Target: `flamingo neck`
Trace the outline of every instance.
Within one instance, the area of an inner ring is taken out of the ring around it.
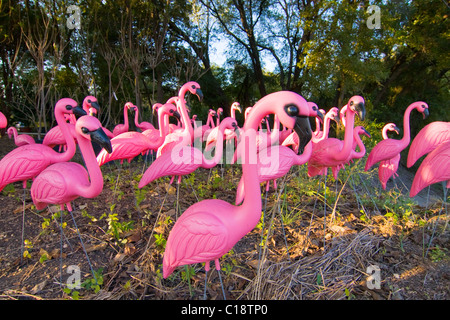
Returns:
[[[365,155],[366,151],[365,147],[359,134],[355,132],[354,137],[357,147],[358,146],[360,151],[358,152],[356,152],[356,146],[355,148],[352,152],[352,158],[358,159],[363,157]]]
[[[231,116],[233,119],[237,119],[236,118],[235,112],[236,110],[237,109],[233,108],[231,110]]]
[[[404,134],[401,140],[399,140],[403,143],[401,144],[406,147],[409,144],[410,140],[410,116],[411,112],[415,107],[414,105],[410,105],[405,111],[403,121],[403,126]]]
[[[128,131],[129,129],[128,113],[128,109],[126,106],[124,109],[124,122],[125,130]]]
[[[388,139],[387,130],[388,132],[388,127],[384,127],[382,131],[382,137],[384,140]]]
[[[78,186],[80,196],[87,198],[92,198],[98,196],[103,188],[103,177],[95,156],[92,145],[91,141],[85,138],[77,133],[77,139],[79,147],[85,163],[90,181],[90,185],[84,185],[82,184]]]
[[[134,122],[135,126],[139,128],[140,127],[139,118],[138,120],[139,115],[139,111],[136,109],[134,118]]]
[[[187,88],[182,87],[179,94],[179,100],[178,98],[180,112],[181,114],[182,122],[182,126],[184,123],[184,127],[183,131],[185,138],[189,135],[188,139],[190,144],[192,143],[193,135],[193,128],[188,115],[185,103],[185,98],[184,100],[185,95],[187,92]]]
[[[223,153],[223,139],[225,128],[224,130],[224,125],[220,125],[218,128],[218,134],[215,147],[215,153],[213,158],[209,160],[204,157],[204,155],[202,156],[203,166],[204,168],[209,169],[217,165],[220,161],[222,157]]]
[[[55,152],[55,156],[51,159],[55,162],[66,162],[70,160],[74,155],[76,150],[76,146],[74,138],[69,130],[69,126],[64,117],[64,113],[60,112],[55,112],[55,119],[60,128],[62,134],[66,142],[67,148],[64,152],[61,153]]]
[[[344,143],[342,148],[341,151],[336,154],[335,154],[334,158],[339,161],[347,159],[350,154],[351,150],[352,150],[354,137],[353,138],[354,127],[354,123],[355,113],[353,112],[349,109],[348,108],[346,112],[345,123],[346,121],[345,130]]]
[[[18,135],[17,129],[15,127],[10,127],[8,130],[8,131],[12,131],[12,136],[13,134],[14,139],[16,139]],[[11,137],[11,133],[9,137],[10,139]]]

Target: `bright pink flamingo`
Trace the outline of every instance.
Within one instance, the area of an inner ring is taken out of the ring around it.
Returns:
[[[155,127],[150,123],[145,121],[141,122],[139,122],[139,110],[137,106],[135,106],[135,115],[134,122],[136,127],[143,131],[150,129],[155,129]]]
[[[217,142],[215,154],[212,159],[207,159],[203,153],[199,149],[189,146],[184,146],[176,147],[170,152],[164,153],[153,162],[145,172],[140,181],[138,186],[141,188],[153,181],[164,176],[172,176],[171,183],[173,182],[174,176],[180,177],[193,172],[200,167],[209,169],[217,165],[222,158],[223,150],[223,138],[225,129],[235,129],[237,126],[237,122],[229,116],[221,122],[219,126],[220,133]]]
[[[7,133],[10,139],[13,137],[14,137],[15,144],[19,147],[24,145],[36,143],[34,139],[34,138],[29,135],[25,134],[20,134],[19,136],[17,129],[14,127],[12,126],[8,128]]]
[[[363,120],[365,116],[365,103],[363,98],[359,96],[353,96],[347,104],[346,121],[347,124],[345,129],[344,142],[336,138],[327,138],[322,140],[317,143],[313,144],[313,148],[311,157],[308,162],[308,176],[311,177],[318,175],[325,175],[328,167],[335,167],[344,164],[349,158],[352,150],[354,138],[353,132],[354,130],[354,118],[356,113],[358,113],[359,117]]]
[[[389,139],[381,140],[372,150],[369,155],[365,165],[365,171],[368,171],[374,164],[384,160],[388,160],[393,158],[408,146],[410,142],[410,125],[409,120],[411,111],[415,109],[423,114],[424,118],[429,115],[428,106],[426,103],[421,101],[417,101],[409,105],[405,111],[403,119],[404,125],[404,133],[403,138],[399,140],[393,139]]]
[[[124,119],[124,123],[122,124],[118,124],[114,127],[113,131],[113,135],[116,136],[122,133],[127,132],[128,132],[129,128],[128,111],[129,110],[136,112],[137,107],[135,107],[133,103],[129,102],[127,102],[124,106],[124,112],[123,110]]]
[[[166,134],[166,126],[160,125],[159,134],[157,138],[152,134],[148,132],[144,133],[133,131],[120,134],[112,139],[111,138],[112,152],[107,152],[106,150],[102,150],[97,156],[98,165],[101,166],[109,161],[120,160],[121,165],[126,158],[130,163],[132,159],[140,154],[144,154],[151,150],[155,150],[162,145],[165,140]],[[160,124],[163,124],[165,115],[168,114],[174,115],[176,111],[176,107],[171,104],[166,104],[158,108],[158,120]]]
[[[167,135],[163,145],[158,149],[157,156],[158,157],[162,154],[171,150],[177,145],[188,145],[193,143],[194,135],[194,131],[188,114],[185,100],[185,96],[189,90],[190,94],[196,94],[200,101],[203,99],[203,94],[198,83],[191,81],[185,84],[180,88],[177,103],[178,112],[180,113],[183,127],[183,129],[179,130]]]
[[[186,210],[177,221],[170,233],[167,242],[163,259],[163,277],[166,278],[180,265],[205,262],[205,269],[207,273],[210,268],[210,261],[215,261],[215,267],[219,272],[220,268],[219,258],[229,251],[240,239],[253,229],[260,219],[262,206],[261,201],[261,194],[256,161],[256,131],[263,117],[270,113],[276,113],[282,124],[290,128],[294,128],[297,116],[304,117],[310,113],[304,104],[304,99],[296,93],[285,91],[268,94],[257,102],[244,125],[243,136],[238,147],[243,149],[242,166],[246,198],[241,206],[235,206],[225,201],[216,199],[204,200],[193,205]],[[310,132],[309,121],[300,123],[308,128],[296,128],[303,133]],[[301,139],[302,143],[308,143],[309,139],[302,135]]]
[[[66,139],[63,134],[59,125],[56,125],[49,130],[45,135],[42,144],[53,148],[59,144],[59,151],[67,149]],[[67,127],[68,127],[72,137],[72,139],[75,139],[75,131],[74,131],[76,119],[75,115],[71,114],[64,114],[64,118],[67,123]]]
[[[199,139],[202,141],[207,138],[209,134],[214,127],[210,125],[215,123],[214,122],[213,118],[216,114],[215,110],[211,109],[209,109],[207,120],[206,124],[203,125],[194,129],[194,140]]]
[[[75,153],[76,149],[75,142],[69,130],[68,124],[64,121],[64,114],[86,115],[85,111],[79,107],[73,99],[67,98],[63,98],[56,103],[54,112],[56,120],[62,131],[67,143],[68,149],[62,153],[58,153],[48,146],[41,144],[30,144],[19,147],[13,150],[3,157],[0,162],[0,192],[7,184],[18,181],[23,181],[24,188],[26,185],[26,181],[33,178],[49,165],[55,163],[69,161]]]
[[[93,198],[99,195],[103,189],[103,178],[99,167],[96,161],[94,152],[91,141],[94,141],[107,150],[111,152],[111,146],[110,141],[102,129],[101,124],[98,119],[92,116],[87,115],[78,119],[75,126],[76,138],[82,154],[87,170],[80,164],[73,162],[61,162],[50,165],[45,169],[35,178],[31,187],[31,197],[38,210],[42,210],[49,204],[59,204],[63,212],[65,204],[70,213],[92,273],[95,279],[95,274],[86,251],[72,212],[71,202],[80,196],[86,198]],[[62,244],[61,246],[61,260],[62,258]],[[63,216],[61,213],[61,223]]]
[[[88,115],[94,116],[98,117],[98,113],[100,112],[100,106],[96,97],[92,96],[86,96],[84,100],[83,101],[82,106]],[[114,137],[114,134],[108,129],[104,127],[101,128],[110,139]]]
[[[206,135],[206,140],[205,151],[208,151],[214,147],[218,138],[219,134],[219,130],[220,116],[223,112],[222,108],[219,108],[217,112],[217,126],[211,130],[207,136]],[[225,141],[229,141],[236,138],[236,133],[234,127],[231,131],[231,129],[227,129],[221,134],[225,134]],[[235,113],[237,109],[240,113],[241,111],[240,105],[238,102],[234,102],[231,106],[231,111],[230,109],[231,117],[232,119],[236,119],[236,116]]]
[[[450,140],[448,140],[440,144],[425,157],[415,175],[410,191],[410,197],[414,197],[424,188],[432,184],[439,182],[447,181],[446,188],[450,188]],[[444,202],[446,199],[446,190],[444,186]]]
[[[397,172],[400,158],[400,152],[397,155],[390,159],[380,161],[378,172],[378,176],[381,183],[383,189],[385,190],[387,182],[392,176],[397,176]],[[388,131],[393,131],[399,134],[399,128],[393,123],[388,123],[383,127],[382,131],[382,135],[383,139],[389,139],[388,134],[387,136]]]
[[[73,162],[61,162],[55,163],[49,166],[38,175],[34,180],[31,189],[31,195],[37,209],[41,210],[49,204],[60,204],[63,211],[65,204],[69,211],[73,211],[70,202],[81,196],[85,198],[94,198],[103,190],[103,178],[92,147],[91,141],[97,142],[108,152],[112,151],[110,141],[102,129],[101,123],[94,116],[82,116],[76,123],[75,130],[78,143],[83,157],[86,164],[87,170],[80,164]]]
[[[407,161],[407,167],[411,167],[419,158],[435,149],[439,145],[449,140],[450,140],[450,122],[435,121],[427,125],[419,131],[419,132],[414,138],[409,149]]]
[[[7,127],[7,120],[5,115],[1,112],[0,113],[0,129],[3,129]]]

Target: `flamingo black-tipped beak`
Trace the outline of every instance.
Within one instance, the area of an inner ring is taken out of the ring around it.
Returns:
[[[371,138],[371,134],[364,128],[361,128],[364,130],[364,134],[369,138]]]
[[[91,140],[96,142],[97,143],[102,147],[109,153],[113,152],[112,151],[112,146],[110,140],[102,128],[98,128],[97,130],[91,131],[90,132]]]
[[[91,102],[91,106],[97,111],[97,114],[100,110],[100,104],[99,106],[98,102],[94,101],[95,102]]]
[[[397,134],[400,134],[401,130],[401,129],[396,126],[395,125],[394,130]]]
[[[203,97],[203,93],[201,89],[199,88],[196,89],[196,94],[200,102],[201,100],[202,102],[204,95]]]
[[[179,112],[178,111],[174,111],[172,115],[178,119],[179,120],[181,120],[181,116]]]
[[[77,106],[72,108],[72,112],[75,116],[80,117],[86,115],[87,115],[86,111],[81,108],[82,107]]]
[[[320,119],[323,124],[324,121],[324,115],[321,111],[317,110],[317,115]]]
[[[304,147],[308,144],[312,137],[312,132],[310,124],[308,117],[304,116],[297,116],[296,118],[296,122],[294,128],[294,130],[297,134],[299,138],[299,154],[303,153]]]
[[[423,119],[425,119],[429,116],[429,112],[428,108],[426,108],[423,113]]]
[[[362,102],[355,104],[355,110],[357,113],[361,121],[363,121],[365,119],[366,109],[365,111],[365,106],[363,102]]]

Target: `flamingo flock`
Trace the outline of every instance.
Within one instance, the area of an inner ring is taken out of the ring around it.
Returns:
[[[363,126],[355,126],[356,116],[363,122],[366,113],[364,97],[353,95],[342,108],[333,107],[327,112],[298,94],[290,91],[274,92],[262,98],[254,105],[245,109],[245,123],[240,127],[234,113],[242,111],[240,104],[234,101],[230,109],[231,116],[220,119],[223,109],[209,110],[206,125],[198,125],[196,115],[189,115],[190,111],[186,103],[188,94],[197,96],[202,102],[203,93],[198,82],[190,81],[181,86],[177,95],[164,102],[154,104],[153,111],[157,113],[157,126],[145,121],[139,122],[139,109],[130,101],[123,108],[124,123],[115,125],[111,133],[96,117],[100,107],[94,96],[87,96],[80,107],[74,99],[64,98],[55,103],[54,112],[57,125],[48,132],[42,144],[17,133],[14,127],[8,129],[9,136],[14,136],[17,147],[0,160],[0,191],[8,184],[21,181],[25,190],[27,180],[32,180],[30,192],[34,204],[39,211],[51,204],[59,205],[62,211],[66,208],[72,214],[72,202],[79,197],[95,198],[103,191],[102,166],[109,161],[131,162],[133,158],[153,152],[157,157],[143,173],[138,185],[139,189],[166,175],[178,179],[201,168],[213,168],[223,160],[224,141],[235,145],[234,163],[242,167],[242,175],[238,184],[234,205],[220,199],[207,199],[193,204],[178,217],[168,236],[162,263],[164,279],[169,277],[178,267],[195,263],[204,263],[206,275],[213,261],[216,270],[221,271],[220,259],[254,228],[260,219],[262,206],[261,184],[265,182],[267,191],[271,180],[276,189],[276,180],[288,174],[293,166],[307,166],[308,177],[326,176],[330,168],[334,178],[354,160],[363,158],[367,152],[361,136],[372,137]],[[419,167],[410,191],[411,198],[428,185],[444,180],[450,188],[450,122],[434,122],[424,127],[411,143],[409,118],[413,109],[427,117],[428,105],[422,101],[416,101],[406,108],[403,119],[403,137],[399,139],[388,138],[388,132],[399,132],[399,128],[391,122],[383,128],[383,138],[369,153],[364,169],[368,171],[377,163],[380,183],[385,190],[388,179],[395,178],[400,158],[400,152],[409,146],[408,167],[427,154]],[[328,135],[332,120],[345,128],[343,140]],[[70,161],[75,153],[78,144],[85,166]],[[214,156],[208,156],[198,148],[197,139],[204,143],[207,151],[214,150]],[[134,112],[134,124],[139,131],[130,131],[128,112]],[[96,157],[90,142],[96,142],[103,148]],[[7,128],[6,118],[0,112],[0,128]],[[268,130],[262,134],[259,129],[264,122]],[[177,119],[177,124],[168,123],[171,116]],[[267,119],[273,114],[273,129]],[[316,124],[315,131],[311,129],[310,121]],[[53,150],[54,146],[62,146],[59,151]]]

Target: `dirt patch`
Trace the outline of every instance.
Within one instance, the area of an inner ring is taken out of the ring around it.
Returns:
[[[402,167],[399,172],[402,182],[388,182],[388,191],[382,191],[374,175],[355,174],[350,179],[328,180],[327,211],[324,205],[323,189],[317,189],[322,179],[306,179],[301,167],[292,171],[285,183],[279,181],[280,194],[271,188],[267,196],[264,220],[221,259],[222,277],[227,299],[449,299],[449,237],[447,208],[443,204],[439,186],[421,192],[413,204],[401,197],[402,184],[411,185],[411,173]],[[233,204],[240,173],[239,167],[217,167],[211,170],[198,170],[191,176],[184,178],[179,186],[168,186],[169,178],[159,180],[140,190],[137,186],[141,174],[148,164],[141,158],[128,165],[110,164],[102,167],[105,183],[103,191],[96,199],[75,199],[74,204],[74,217],[95,273],[91,272],[71,217],[67,212],[63,214],[64,237],[61,242],[59,207],[54,207],[38,212],[33,205],[28,190],[23,193],[21,183],[14,183],[0,193],[0,299],[203,299],[205,272],[200,264],[178,268],[169,279],[162,279],[162,259],[165,241],[178,215],[199,200],[217,197]],[[215,270],[208,273],[207,299],[223,299],[218,275]],[[377,266],[380,271],[380,286],[370,289],[367,284],[369,266]],[[81,269],[81,289],[66,288],[75,273],[67,273],[71,266]],[[6,136],[0,140],[0,158],[15,147]],[[24,233],[26,257],[22,257],[22,217],[23,207],[25,211]],[[356,182],[363,178],[365,184]]]

